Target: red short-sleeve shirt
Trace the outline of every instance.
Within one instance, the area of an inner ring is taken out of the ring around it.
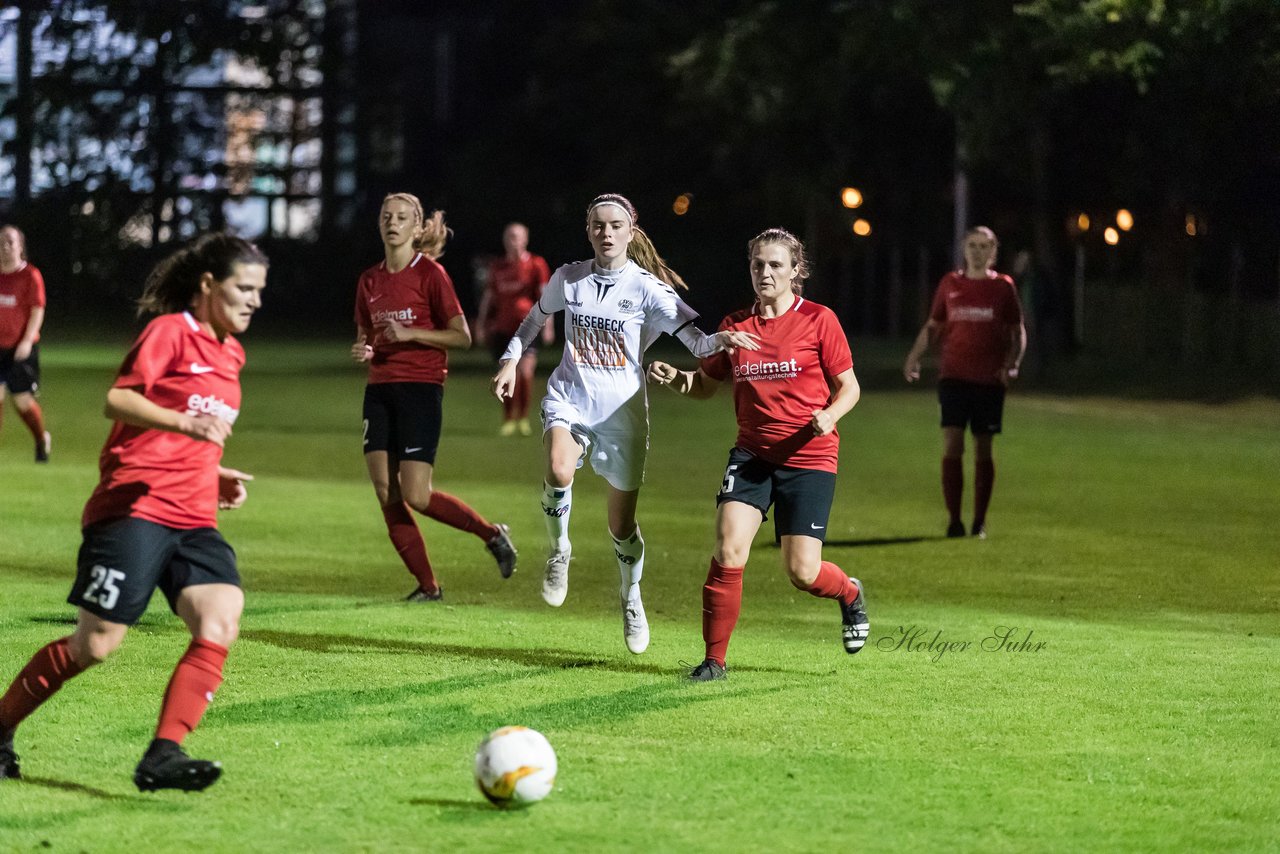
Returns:
[[[216,526],[219,469],[222,447],[177,433],[115,422],[100,455],[100,481],[83,510],[82,525],[129,516],[180,529]],[[186,312],[158,316],[147,325],[126,357],[112,388],[132,388],[160,407],[190,414],[209,414],[233,424],[239,415],[241,397],[239,374],[245,360],[243,348],[231,335],[220,341]]]
[[[1000,374],[1011,345],[1011,330],[1022,323],[1023,313],[1013,280],[1007,275],[999,274],[983,279],[970,279],[957,270],[944,276],[935,293],[929,317],[942,325],[940,343],[941,348],[940,377],[990,385],[1001,384]]]
[[[514,260],[504,257],[490,263],[487,287],[491,307],[486,332],[496,338],[508,338],[514,335],[520,324],[538,299],[550,276],[549,268],[544,259],[537,255],[527,253],[520,259]]]
[[[372,384],[396,382],[422,382],[443,384],[447,375],[447,352],[443,349],[412,342],[387,342],[381,336],[381,327],[390,320],[418,329],[445,330],[453,318],[463,314],[450,277],[441,265],[419,253],[410,264],[398,272],[390,273],[384,261],[364,272],[358,282],[355,309],[355,324],[366,333],[368,342],[373,348],[373,357],[369,365],[368,383]]]
[[[722,351],[701,361],[701,368],[708,376],[721,382],[732,377],[736,415],[739,427],[737,445],[776,465],[836,472],[839,447],[839,431],[817,437],[811,426],[814,411],[824,408],[831,399],[831,379],[853,367],[850,346],[837,318],[829,308],[798,297],[792,307],[779,317],[761,318],[757,306],[727,316],[718,329],[749,332],[759,337],[761,350],[738,349],[731,355]]]
[[[0,272],[0,349],[11,349],[17,346],[27,326],[32,308],[41,308],[46,305],[45,286],[40,270],[25,262],[22,267],[10,273]]]

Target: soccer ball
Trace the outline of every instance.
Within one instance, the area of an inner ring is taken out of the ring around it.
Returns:
[[[477,748],[475,764],[475,779],[482,793],[494,804],[500,807],[520,807],[542,800],[550,793],[554,785],[557,768],[556,755],[548,740],[539,732],[524,726],[508,726],[492,731]]]

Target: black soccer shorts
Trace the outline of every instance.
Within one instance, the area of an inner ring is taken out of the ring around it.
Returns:
[[[763,460],[745,449],[735,447],[730,452],[723,482],[717,497],[717,506],[729,501],[736,501],[757,508],[767,520],[770,506],[775,506],[775,529],[777,536],[798,535],[813,537],[825,543],[830,512],[834,499],[836,475],[827,471],[786,467]]]
[[[941,412],[941,427],[970,428],[974,435],[998,434],[1002,432],[1002,418],[1006,389],[1002,384],[980,384],[962,380],[946,378],[938,381],[938,395]]]
[[[415,382],[374,383],[366,386],[363,407],[363,453],[386,451],[393,460],[406,460],[434,464],[442,429],[443,386],[435,383]]]
[[[215,528],[177,529],[141,519],[126,517],[93,524],[84,530],[78,558],[77,578],[66,601],[111,622],[133,625],[144,613],[154,590],[159,587],[175,614],[179,594],[187,587],[213,583],[241,586],[234,551]]]
[[[15,349],[0,349],[0,385],[6,385],[10,392],[16,394],[38,391],[39,381],[39,345],[33,345],[29,357],[21,361],[15,361],[14,357]]]

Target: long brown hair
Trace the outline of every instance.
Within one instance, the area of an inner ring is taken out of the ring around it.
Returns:
[[[415,250],[434,260],[442,257],[445,244],[454,233],[445,223],[443,210],[434,210],[429,218],[424,215],[424,209],[418,197],[406,192],[395,192],[387,195],[382,202],[382,208],[391,200],[404,201],[414,209],[415,217],[412,244]]]
[[[662,281],[673,287],[688,290],[688,286],[679,274],[674,271],[659,254],[648,236],[638,225],[638,214],[633,204],[621,194],[607,193],[595,197],[588,206],[587,212],[588,224],[592,210],[601,205],[607,204],[616,206],[624,210],[629,216],[634,237],[627,247],[627,256],[637,264]]]
[[[750,261],[758,247],[765,244],[778,244],[787,248],[790,253],[796,271],[792,283],[792,290],[798,297],[803,291],[803,283],[810,275],[810,265],[803,243],[793,234],[784,229],[775,227],[767,229],[748,242],[748,257]]]
[[[209,232],[168,256],[152,269],[145,282],[143,292],[137,302],[139,317],[148,313],[162,314],[187,310],[200,290],[200,282],[206,272],[219,282],[233,275],[235,264],[259,264],[265,267],[269,264],[267,257],[256,245],[244,239],[225,232]]]

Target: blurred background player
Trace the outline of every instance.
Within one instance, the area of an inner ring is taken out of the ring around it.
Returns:
[[[932,342],[938,342],[941,349],[938,389],[943,440],[942,483],[945,504],[949,514],[948,537],[964,537],[966,532],[961,517],[965,431],[968,426],[974,436],[974,504],[971,535],[986,538],[986,515],[994,484],[993,437],[1002,431],[1002,417],[1006,388],[1018,375],[1027,340],[1021,304],[1012,278],[993,270],[999,243],[992,229],[980,225],[967,231],[964,244],[965,268],[947,273],[937,287],[928,319],[919,332],[904,362],[903,373],[909,383],[920,377],[920,359]]]
[[[515,571],[517,556],[506,525],[490,523],[458,497],[433,489],[433,472],[442,425],[442,405],[449,349],[470,347],[471,333],[448,274],[437,260],[449,235],[441,210],[426,219],[419,198],[407,193],[392,193],[383,200],[378,224],[386,257],[359,277],[355,305],[357,338],[350,352],[356,361],[369,364],[363,407],[364,457],[393,546],[419,585],[406,599],[415,602],[440,600],[443,594],[430,563],[424,541],[410,509],[481,539],[497,562],[504,579]]]
[[[39,338],[44,318],[46,301],[43,277],[39,270],[27,261],[25,235],[16,227],[9,225],[0,228],[0,405],[7,389],[16,410],[32,434],[35,442],[35,462],[48,462],[51,446],[51,435],[45,428],[42,409],[36,398],[39,382]],[[0,406],[0,419],[4,409]]]
[[[749,241],[748,252],[755,305],[725,317],[719,330],[750,334],[760,339],[760,350],[722,352],[703,359],[697,371],[683,371],[658,360],[649,367],[648,378],[695,399],[711,397],[723,381],[731,380],[739,430],[717,499],[717,543],[703,590],[704,661],[688,675],[697,682],[725,678],[727,647],[740,612],[743,573],[754,537],[773,505],[784,570],[794,587],[821,598],[836,599],[841,609],[843,648],[852,655],[860,651],[870,632],[860,582],[821,556],[835,490],[839,445],[837,423],[861,397],[847,339],[833,311],[801,296],[809,270],[803,244],[789,232],[775,227]]]
[[[542,402],[543,439],[547,457],[542,503],[551,547],[541,588],[544,601],[557,608],[566,599],[571,546],[568,534],[574,475],[585,457],[608,483],[607,516],[621,578],[620,596],[625,644],[632,653],[641,654],[649,643],[649,629],[639,589],[644,567],[644,542],[635,517],[648,446],[648,402],[642,360],[644,352],[663,332],[677,338],[697,356],[706,356],[727,346],[757,348],[751,335],[729,331],[709,337],[692,325],[697,314],[677,296],[674,287],[687,288],[682,279],[664,262],[643,230],[638,227],[636,210],[629,200],[614,193],[597,196],[587,208],[586,233],[595,253],[592,259],[562,266],[555,273],[509,343],[492,384],[501,401],[512,395],[519,359],[556,312],[565,311],[565,344],[561,361],[549,379],[547,393]]]
[[[489,346],[495,361],[500,359],[508,343],[537,300],[551,273],[543,258],[528,251],[528,230],[522,223],[512,223],[506,226],[503,235],[504,256],[490,262],[487,268],[486,285],[477,314],[477,340],[483,346]],[[532,435],[528,414],[537,356],[536,340],[521,356],[517,364],[515,385],[511,396],[502,401],[504,420],[499,432],[501,436]],[[550,344],[554,339],[554,325],[549,317],[541,332],[541,343]]]
[[[268,260],[252,243],[221,233],[212,233],[170,256],[149,273],[138,312],[159,314],[145,328],[126,357],[106,400],[105,414],[115,422],[100,456],[101,480],[84,507],[77,576],[67,601],[79,609],[75,632],[38,650],[0,699],[0,778],[20,776],[12,735],[19,724],[70,679],[102,661],[120,645],[129,629],[143,614],[157,587],[191,632],[192,641],[175,668],[164,696],[155,737],[135,770],[134,781],[140,790],[170,789],[202,790],[220,777],[221,764],[187,757],[180,744],[199,722],[219,685],[228,649],[237,636],[244,600],[234,552],[217,530],[217,509],[235,509],[245,502],[247,474],[221,466],[222,449],[242,406],[239,374],[246,357],[233,335],[243,333],[261,302]]]

